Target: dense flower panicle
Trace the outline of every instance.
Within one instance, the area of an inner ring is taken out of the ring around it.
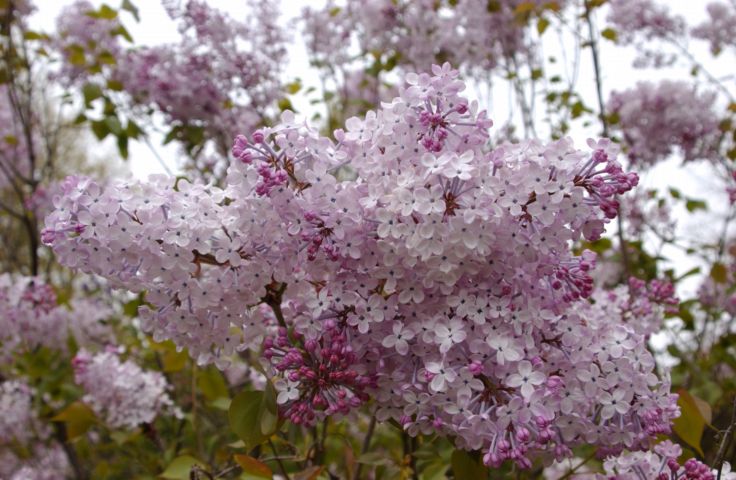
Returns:
[[[307,339],[300,335],[292,341],[285,328],[280,328],[276,337],[268,337],[264,343],[264,357],[273,363],[274,369],[285,378],[277,382],[275,386],[279,391],[277,402],[281,408],[281,414],[293,423],[311,425],[316,421],[315,409],[327,415],[346,414],[350,409],[358,406],[368,399],[367,387],[375,387],[375,381],[370,377],[359,373],[360,366],[355,365],[357,358],[348,343],[346,325],[340,326],[333,320],[326,320],[320,337]]]
[[[685,21],[681,17],[671,14],[665,3],[658,3],[652,0],[612,0],[608,2],[610,9],[608,19],[616,30],[617,36],[624,44],[633,43],[642,34],[646,40],[673,38],[679,37],[685,33]]]
[[[160,414],[180,414],[167,393],[169,386],[162,373],[145,371],[130,360],[121,361],[116,350],[109,348],[104,352],[93,355],[84,350],[80,350],[72,361],[74,367],[76,383],[84,388],[85,394],[82,400],[111,428],[134,428],[145,423],[151,423]]]
[[[597,240],[619,208],[616,198],[637,184],[637,175],[624,172],[616,160],[617,147],[609,141],[589,141],[590,152],[575,149],[568,138],[547,145],[535,140],[488,150],[490,119],[459,94],[465,87],[449,65],[433,67],[433,74],[408,74],[398,97],[360,118],[350,118],[332,142],[285,111],[278,126],[236,138],[224,189],[154,176],[149,183],[117,184],[104,189],[88,179],[70,178],[42,235],[64,264],[106,277],[117,286],[148,293],[141,314],[144,328],[158,339],[171,339],[203,363],[214,361],[223,368],[235,350],[265,346],[263,363],[282,380],[276,382],[282,414],[298,423],[310,423],[328,414],[345,413],[371,395],[377,400],[379,420],[396,419],[411,435],[432,431],[454,436],[461,447],[485,450],[488,465],[512,460],[525,467],[542,450],[562,459],[576,443],[594,443],[605,453],[648,447],[650,437],[667,430],[677,412],[676,399],[653,373],[654,362],[635,326],[607,316],[584,299],[592,296],[595,255],[587,250],[578,257],[569,252],[572,240]],[[333,174],[347,166],[356,178],[342,181]]]
[[[607,104],[607,111],[618,118],[616,126],[620,131],[629,158],[634,164],[644,167],[659,162],[677,151],[685,161],[704,159],[713,159],[717,154],[717,145],[719,137],[719,120],[714,108],[715,95],[711,93],[697,93],[689,82],[663,80],[659,83],[639,82],[636,87],[620,92],[613,92]]]
[[[98,344],[109,340],[112,336],[111,328],[106,323],[113,313],[109,306],[98,300],[90,300],[81,298],[73,299],[69,308],[57,305],[56,295],[50,285],[43,283],[39,278],[14,276],[10,274],[0,274],[0,358],[7,359],[14,353],[21,351],[29,351],[42,346],[56,350],[64,350],[67,345],[67,338],[71,334],[79,345]]]
[[[674,287],[670,282],[655,279],[648,282],[632,277],[630,277],[627,285],[621,285],[611,290],[597,289],[592,298],[595,303],[590,309],[599,310],[601,317],[614,318],[629,326],[639,334],[647,337],[661,328],[665,313],[676,313],[679,301],[674,292]]]
[[[692,36],[705,40],[709,42],[711,51],[714,55],[718,55],[724,48],[736,46],[736,7],[733,3],[721,2],[711,2],[707,6],[708,19],[699,25],[692,29]]]
[[[0,439],[0,478],[11,480],[55,480],[66,478],[70,470],[67,458],[58,444],[47,444],[51,434],[51,429],[41,422],[33,408],[34,390],[19,379],[0,383]],[[19,456],[18,452],[26,452]]]
[[[634,45],[637,50],[637,56],[632,64],[636,68],[646,68],[650,67],[659,68],[673,65],[677,59],[677,55],[666,48],[662,48],[662,42],[667,43],[675,41],[683,36],[686,30],[686,23],[683,18],[670,12],[665,2],[657,2],[653,0],[613,0],[607,3],[611,6],[608,19],[616,33],[617,41],[624,45]]]
[[[40,432],[36,432],[42,427],[32,406],[33,390],[27,385],[17,380],[12,380],[0,383],[0,404],[3,414],[0,418],[0,445],[8,446],[15,442],[25,445],[31,441]]]
[[[652,231],[664,238],[670,238],[675,234],[677,223],[670,204],[661,198],[657,197],[656,192],[638,190],[627,197],[625,202],[621,206],[621,213],[625,221],[626,232],[630,237],[641,238],[648,231]]]
[[[54,37],[55,47],[60,53],[64,60],[61,64],[61,69],[57,76],[63,82],[69,85],[81,85],[87,81],[90,71],[98,71],[114,69],[115,63],[124,49],[119,39],[121,24],[118,18],[107,18],[90,15],[96,10],[88,0],[76,0],[75,2],[64,7],[57,18],[57,26],[58,36]]]
[[[532,39],[526,26],[518,14],[517,6],[532,3],[535,10],[540,11],[544,8],[563,8],[567,1],[535,0],[531,2],[518,0],[507,0],[500,2],[481,2],[473,0],[447,1],[423,0],[415,1],[369,0],[329,1],[322,9],[306,8],[302,14],[308,49],[318,65],[344,66],[354,58],[352,50],[357,46],[361,52],[385,51],[387,57],[410,70],[424,67],[433,63],[447,61],[459,67],[464,73],[483,75],[511,57],[529,52]]]
[[[677,459],[682,453],[681,447],[667,440],[655,445],[651,451],[645,452],[627,452],[617,457],[608,459],[604,462],[605,475],[598,475],[599,480],[617,479],[623,480],[715,480],[717,476],[717,471],[693,458],[686,461],[681,465]],[[730,465],[724,465],[724,471],[720,478],[724,480],[736,480],[736,473],[730,473]]]
[[[182,40],[178,43],[142,48],[127,52],[121,59],[115,77],[132,98],[133,104],[144,108],[155,106],[175,126],[187,126],[194,129],[202,129],[202,137],[209,140],[217,155],[216,161],[212,153],[206,155],[215,165],[200,164],[217,173],[226,160],[229,144],[236,133],[256,129],[272,111],[281,93],[279,77],[286,55],[286,35],[278,22],[279,17],[274,2],[248,2],[248,20],[240,22],[199,0],[190,0],[178,7],[175,1],[167,3],[167,9],[172,18],[178,22]]]

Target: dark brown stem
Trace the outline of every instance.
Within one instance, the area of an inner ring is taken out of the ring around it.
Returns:
[[[376,423],[376,418],[374,413],[371,418],[368,428],[362,447],[361,451],[361,455],[367,453],[370,447],[371,439],[375,429]],[[363,463],[358,463],[354,476],[354,480],[360,480],[361,471],[363,466]]]
[[[290,480],[290,477],[287,472],[283,463],[276,449],[276,448],[271,439],[268,440],[269,445],[272,450],[274,454],[274,458],[279,466],[280,470],[282,474],[286,479],[286,480]]]
[[[723,434],[723,436],[713,466],[718,470],[717,480],[721,480],[721,474],[725,456],[730,446],[733,439],[734,430],[736,427],[736,398],[734,398],[732,415],[730,424]]]
[[[65,424],[57,422],[53,422],[55,436],[57,440],[61,445],[70,464],[74,472],[76,480],[86,480],[89,478],[86,471],[82,465],[75,449],[67,440],[67,436]]]
[[[419,476],[416,467],[416,460],[413,454],[415,449],[414,439],[404,431],[402,431],[402,440],[404,451],[405,462],[408,462],[408,465],[412,471],[411,476],[412,480],[419,480]]]

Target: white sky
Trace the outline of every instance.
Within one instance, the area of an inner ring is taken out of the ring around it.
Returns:
[[[635,54],[632,49],[617,47],[604,40],[601,44],[601,53],[605,92],[629,87],[641,80],[654,80],[667,77],[689,79],[687,68],[671,69],[665,71],[635,70],[631,65]],[[642,183],[646,186],[659,186],[674,185],[687,196],[712,199],[711,203],[722,200],[721,186],[710,177],[708,167],[703,165],[677,168],[677,160],[673,159],[655,168],[646,175]],[[139,10],[141,21],[137,24],[127,13],[124,21],[135,40],[136,44],[154,44],[176,41],[178,37],[175,25],[169,18],[158,0],[132,0]],[[316,73],[309,67],[305,49],[299,35],[295,35],[290,48],[286,80],[301,78],[305,87],[318,85]],[[134,141],[130,147],[129,167],[135,177],[143,178],[152,173],[160,173],[164,171],[146,145]],[[64,5],[71,4],[72,0],[35,0],[38,10],[32,20],[34,28],[47,31],[53,30],[55,19]],[[589,50],[583,50],[581,59],[580,72],[577,86],[587,105],[597,111],[592,69]],[[704,18],[706,1],[680,0],[662,0],[676,13],[682,14],[692,26]],[[680,223],[680,230],[701,236],[704,231],[716,231],[721,225],[704,223],[704,218],[693,214]],[[280,0],[286,20],[295,17],[305,5],[323,4],[323,1],[295,0]],[[245,14],[245,2],[233,0],[209,0],[210,4],[230,13],[237,18]],[[174,146],[164,147],[154,137],[151,142],[169,167],[175,169],[177,152]],[[495,103],[490,110],[491,118],[508,118],[509,110],[506,95],[494,94]],[[550,28],[544,38],[549,41],[549,48],[545,43],[546,54],[555,53],[561,62],[559,42]],[[576,126],[571,133],[576,139],[577,144],[582,145],[585,138],[598,134],[597,129],[586,129]],[[711,63],[706,65],[718,74],[733,73],[727,70],[733,67],[730,59],[717,64]],[[698,58],[709,58],[705,45],[696,45],[694,51]],[[311,113],[308,102],[295,103],[295,108],[303,113]],[[692,266],[686,262],[678,260],[677,271],[684,272]],[[117,6],[120,0],[107,0],[110,5]],[[105,2],[98,0],[90,0],[97,6]],[[600,15],[598,24],[604,26],[604,19]],[[106,148],[114,152],[114,146],[111,142]],[[538,111],[544,110],[540,104]],[[472,95],[472,88],[467,93]]]

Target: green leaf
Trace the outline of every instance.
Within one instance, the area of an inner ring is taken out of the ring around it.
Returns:
[[[117,28],[111,31],[112,34],[121,36],[126,40],[131,43],[133,42],[133,38],[129,32],[124,26],[120,25]]]
[[[697,399],[685,390],[682,389],[678,391],[678,405],[681,411],[680,417],[676,418],[673,423],[673,430],[682,440],[697,451],[703,457],[703,452],[701,446],[701,442],[703,431],[707,422],[703,414],[702,400]]]
[[[451,464],[455,480],[474,480],[488,478],[488,469],[477,459],[470,455],[467,451],[457,449],[452,453]]]
[[[125,130],[127,134],[130,138],[136,139],[140,137],[144,133],[142,129],[132,120],[128,120],[128,122]]]
[[[102,64],[111,65],[115,65],[117,62],[114,56],[111,52],[107,51],[102,51],[97,57],[97,59],[98,63]]]
[[[159,476],[161,478],[173,480],[188,480],[195,477],[191,477],[192,468],[197,465],[204,469],[205,464],[193,457],[185,455],[174,459]]]
[[[122,83],[122,82],[115,80],[111,79],[107,81],[107,88],[114,91],[122,91],[124,87]]]
[[[222,375],[215,367],[209,367],[199,372],[197,380],[198,387],[208,401],[213,401],[221,397],[228,397],[229,393],[228,388]]]
[[[300,472],[293,474],[292,477],[295,480],[316,480],[325,468],[322,466],[312,466]]]
[[[108,127],[109,131],[116,135],[122,134],[122,126],[119,119],[115,116],[112,115],[105,117],[104,122]]]
[[[45,34],[33,31],[28,30],[23,33],[23,38],[26,40],[44,40],[49,38],[49,36]]]
[[[235,454],[234,458],[237,463],[242,468],[243,472],[259,478],[265,478],[269,479],[273,478],[273,472],[267,465],[252,457],[242,454]]]
[[[707,210],[707,204],[704,200],[691,199],[686,200],[686,209],[691,213],[697,210]]]
[[[139,22],[140,20],[139,12],[137,7],[129,0],[123,0],[122,4],[120,8],[122,10],[128,11],[128,12],[132,14],[136,21]]]
[[[549,20],[543,17],[541,17],[538,21],[537,26],[537,30],[540,36],[544,33],[550,24]]]
[[[104,139],[110,132],[109,127],[105,121],[100,120],[96,120],[91,122],[90,126],[97,139],[100,140]]]
[[[86,60],[84,50],[81,46],[77,45],[71,45],[66,49],[69,55],[68,59],[71,64],[75,66],[85,66]]]
[[[84,98],[85,104],[89,109],[91,102],[103,96],[103,92],[99,85],[91,83],[86,83],[88,84],[83,85],[82,90]]]
[[[90,407],[80,401],[76,401],[67,406],[65,409],[52,418],[52,421],[65,423],[68,439],[73,439],[82,435],[88,431],[91,426],[95,424],[97,420],[94,413]]]
[[[128,144],[128,138],[126,133],[122,133],[118,135],[117,140],[118,151],[123,159],[127,159],[129,155]]]
[[[103,4],[98,10],[89,12],[87,14],[88,16],[99,19],[112,20],[117,17],[117,11],[106,4]]]
[[[602,31],[601,32],[601,36],[613,42],[617,41],[617,35],[616,31],[611,28],[607,28]]]
[[[725,284],[728,280],[728,272],[727,268],[724,264],[720,263],[715,263],[712,267],[710,272],[710,276],[716,283]]]
[[[286,91],[290,94],[296,94],[302,87],[302,85],[300,79],[298,79],[286,85]]]
[[[229,411],[229,420],[231,428],[243,441],[247,448],[253,448],[269,438],[277,429],[278,424],[277,407],[275,400],[275,393],[266,393],[270,390],[276,392],[270,381],[266,385],[266,392],[254,391],[243,391],[233,398]]]
[[[678,189],[671,187],[670,186],[669,191],[670,195],[675,199],[680,199],[682,195]]]

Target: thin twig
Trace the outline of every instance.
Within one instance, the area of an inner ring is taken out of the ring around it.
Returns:
[[[736,396],[734,399],[731,421],[722,438],[716,458],[714,462],[714,467],[718,470],[717,480],[721,480],[721,473],[726,453],[733,437],[734,430],[736,427]]]
[[[376,417],[374,413],[371,418],[368,428],[362,447],[361,451],[361,455],[367,453],[370,447],[371,439],[375,429],[376,421]],[[362,468],[363,464],[359,462],[354,475],[354,480],[359,480],[360,478]]]
[[[269,438],[268,441],[269,445],[273,451],[274,455],[273,459],[275,459],[280,468],[281,472],[286,479],[286,480],[290,480],[290,477],[287,472],[283,463],[282,462],[281,457],[278,456],[278,453],[274,444],[273,445],[273,441]]]

